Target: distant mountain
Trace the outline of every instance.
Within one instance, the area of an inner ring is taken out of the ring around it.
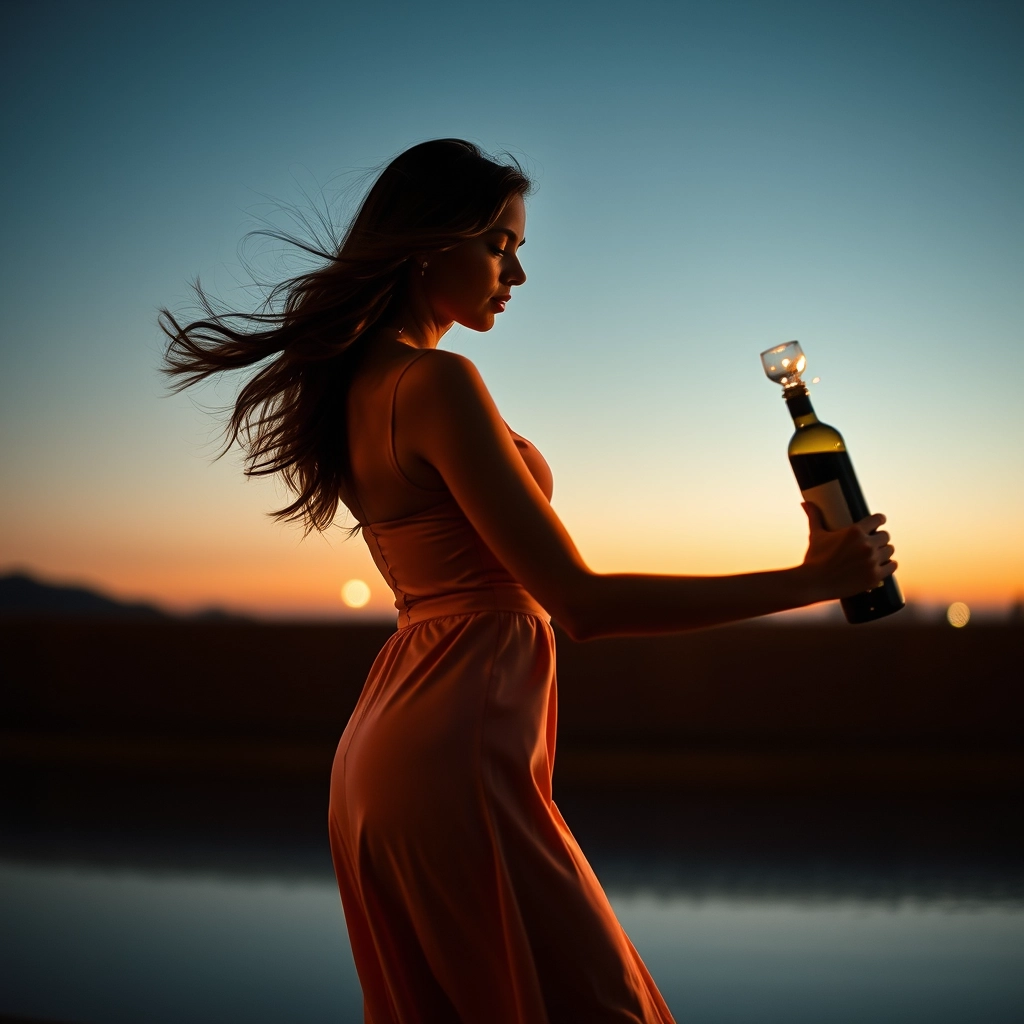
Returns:
[[[168,620],[176,617],[152,604],[122,602],[84,587],[62,586],[42,582],[24,573],[16,572],[0,577],[0,617],[24,616],[41,617],[94,617],[142,620]],[[217,609],[211,609],[190,617],[207,620],[233,620],[243,618]]]

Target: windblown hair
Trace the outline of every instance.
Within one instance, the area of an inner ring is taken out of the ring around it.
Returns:
[[[334,520],[350,470],[347,422],[347,391],[370,332],[403,299],[413,254],[443,251],[489,229],[512,197],[529,193],[532,184],[516,161],[496,163],[470,142],[444,138],[420,144],[400,154],[378,175],[335,252],[271,231],[272,236],[297,245],[323,264],[274,287],[256,312],[217,312],[197,281],[193,287],[205,317],[183,326],[167,309],[160,310],[159,325],[168,338],[162,370],[175,379],[171,389],[177,393],[215,374],[263,364],[240,390],[227,423],[222,454],[238,443],[244,452],[246,476],[280,475],[296,499],[270,514],[279,520],[302,522],[305,533],[326,530]]]

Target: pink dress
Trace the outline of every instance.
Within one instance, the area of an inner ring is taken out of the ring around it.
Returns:
[[[362,985],[366,1024],[669,1024],[673,1018],[554,802],[551,787],[556,731],[555,647],[548,615],[497,561],[449,494],[439,492],[437,505],[404,519],[361,525],[376,564],[395,594],[399,628],[378,655],[340,743],[331,776],[330,844],[356,967]],[[550,471],[536,448],[513,433],[524,461],[550,500]],[[390,439],[380,456],[407,487]],[[406,364],[386,382],[392,396]]]

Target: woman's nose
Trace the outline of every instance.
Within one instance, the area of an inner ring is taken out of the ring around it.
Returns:
[[[505,276],[505,281],[511,285],[521,285],[526,281],[527,276],[518,257],[515,257],[514,262]]]

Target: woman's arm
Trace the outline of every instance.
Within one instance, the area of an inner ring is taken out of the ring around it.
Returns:
[[[847,596],[869,588],[896,570],[886,532],[873,533],[885,520],[877,514],[843,531],[826,531],[816,507],[805,505],[810,522],[810,544],[802,565],[788,569],[728,576],[705,577],[594,573],[587,567],[565,528],[526,467],[473,363],[458,355],[436,349],[414,363],[404,377],[396,397],[395,436],[400,458],[421,460],[437,471],[483,540],[506,567],[574,639],[678,632],[757,616]]]

